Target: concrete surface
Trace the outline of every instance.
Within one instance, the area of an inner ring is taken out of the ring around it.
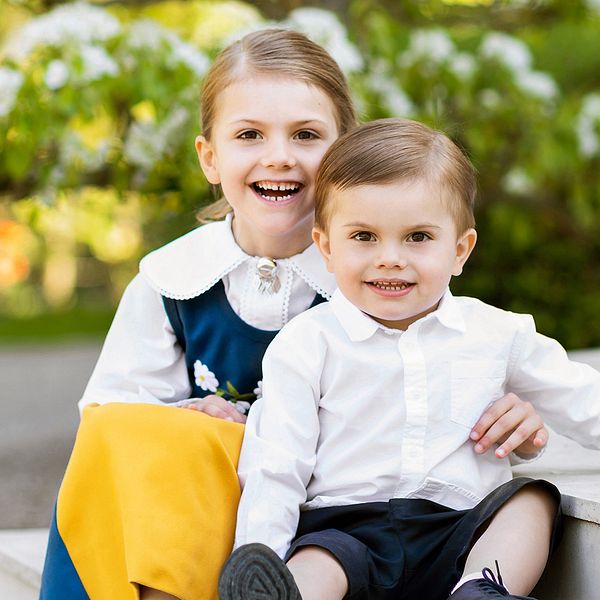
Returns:
[[[0,348],[0,529],[46,527],[50,521],[55,498],[72,446],[79,418],[76,406],[99,353],[100,347],[98,341],[38,348]]]

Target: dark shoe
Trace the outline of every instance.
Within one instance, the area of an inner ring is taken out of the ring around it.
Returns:
[[[498,598],[520,600],[536,600],[530,597],[511,595],[504,586],[497,561],[496,562],[497,577],[487,566],[482,572],[482,578],[471,580],[465,583],[449,596],[448,600],[491,600],[494,598]]]
[[[253,543],[241,547],[234,551],[226,562],[221,572],[218,588],[220,600],[301,600],[301,596],[291,573],[283,561],[269,548],[262,544]]]

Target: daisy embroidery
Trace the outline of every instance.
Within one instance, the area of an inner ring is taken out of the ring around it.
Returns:
[[[212,392],[216,392],[219,384],[219,382],[214,373],[209,370],[207,366],[203,364],[200,360],[196,360],[194,364],[194,369],[195,383],[203,390]]]

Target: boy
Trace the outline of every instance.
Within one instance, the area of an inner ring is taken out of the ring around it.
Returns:
[[[458,276],[477,242],[472,208],[476,189],[473,165],[445,135],[409,120],[385,119],[359,127],[335,142],[323,159],[316,183],[316,225],[312,234],[339,286],[331,301],[290,321],[269,347],[263,362],[263,399],[253,407],[246,428],[238,472],[244,487],[238,514],[236,549],[222,571],[219,591],[222,599],[391,599],[462,600],[524,597],[536,586],[558,534],[560,494],[549,482],[512,477],[508,459],[497,460],[491,452],[475,455],[469,443],[469,431],[485,407],[509,390],[532,403],[550,426],[587,446],[600,448],[600,372],[569,360],[560,344],[536,333],[531,316],[508,313],[471,298],[453,297],[447,288],[452,276]]]

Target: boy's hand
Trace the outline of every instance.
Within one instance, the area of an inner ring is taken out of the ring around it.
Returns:
[[[501,444],[495,450],[496,457],[500,459],[505,457],[511,452],[516,450],[519,456],[536,455],[546,444],[548,440],[548,433],[541,418],[531,404],[523,401],[513,393],[509,393],[489,406],[473,428],[470,437],[476,443],[474,449],[476,453],[483,454],[495,443]]]
[[[240,413],[235,406],[220,396],[214,395],[208,395],[202,398],[193,398],[184,402],[180,403],[181,407],[202,412],[210,416],[242,424],[246,422],[246,416]]]

